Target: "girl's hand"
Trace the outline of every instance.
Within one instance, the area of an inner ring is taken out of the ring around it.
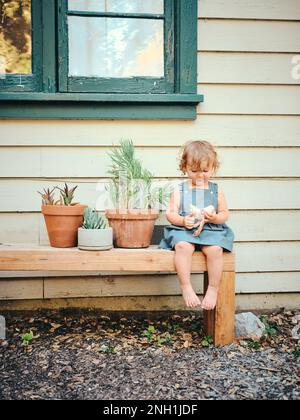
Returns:
[[[210,223],[217,224],[217,214],[215,210],[212,212],[208,212],[204,210],[204,222],[206,223]]]
[[[188,229],[192,229],[195,223],[195,218],[191,212],[190,214],[184,217],[183,220],[183,226]]]

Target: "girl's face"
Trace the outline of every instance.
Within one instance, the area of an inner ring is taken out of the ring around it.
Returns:
[[[208,182],[211,177],[213,173],[213,162],[203,161],[198,166],[194,166],[189,164],[188,163],[186,169],[188,177],[191,179],[193,185],[199,185],[197,186],[206,185],[207,187]]]

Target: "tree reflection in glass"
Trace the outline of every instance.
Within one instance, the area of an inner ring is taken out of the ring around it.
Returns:
[[[164,63],[163,20],[93,17],[87,17],[69,16],[68,20],[69,34],[69,76],[101,77],[124,78],[137,76],[142,77],[164,77]]]
[[[28,74],[32,73],[31,32],[31,0],[0,0],[0,73],[5,74]]]

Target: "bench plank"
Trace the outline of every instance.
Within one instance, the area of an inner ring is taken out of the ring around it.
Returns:
[[[0,279],[0,301],[15,300],[27,300],[44,299],[44,292],[43,294],[44,287],[44,282],[43,278],[36,278],[34,279]]]
[[[92,271],[113,272],[163,273],[175,273],[174,258],[174,251],[162,250],[155,246],[151,246],[145,249],[126,249],[116,248],[106,251],[84,251],[77,248],[56,248],[45,246],[30,246],[26,247],[17,245],[0,245],[0,270],[9,271],[16,271],[20,270],[29,271]],[[194,253],[192,263],[192,272],[194,273],[207,271],[206,260],[202,252],[198,251]],[[234,257],[232,253],[224,253],[224,271],[234,271]]]

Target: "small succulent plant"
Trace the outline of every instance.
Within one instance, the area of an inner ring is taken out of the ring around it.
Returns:
[[[45,205],[54,205],[55,203],[54,196],[55,186],[51,191],[50,188],[45,189],[45,187],[42,193],[38,191],[38,192],[42,197],[42,204]]]
[[[73,206],[80,203],[72,203],[72,201],[74,197],[74,192],[75,190],[78,186],[71,188],[65,183],[64,189],[57,186],[51,189],[50,191],[50,188],[44,189],[43,192],[37,191],[42,197],[42,204],[45,205],[62,205]],[[56,189],[60,190],[60,196],[58,200],[55,200],[54,194]]]
[[[104,218],[100,215],[98,215],[97,211],[88,207],[84,211],[84,219],[83,223],[82,228],[87,229],[103,229],[107,228],[107,222],[105,218]]]
[[[69,188],[67,184],[65,182],[65,185],[63,189],[57,186],[56,188],[59,190],[60,190],[60,204],[63,205],[73,206],[77,204],[79,203],[72,203],[73,197],[74,199],[74,195],[75,189],[79,186],[72,187],[74,188]]]

